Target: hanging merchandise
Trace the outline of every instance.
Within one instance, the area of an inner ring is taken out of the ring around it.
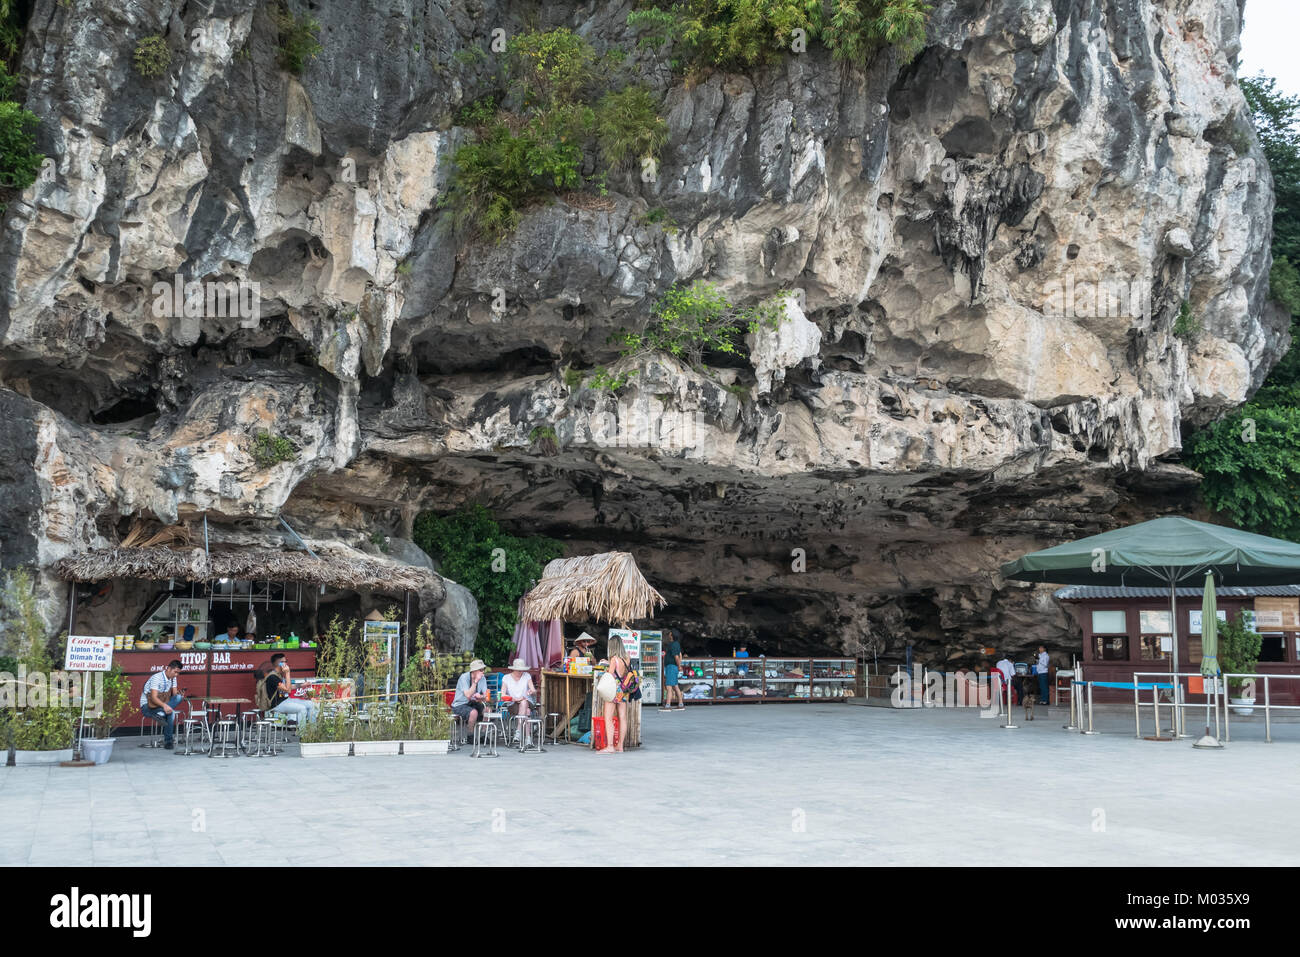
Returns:
[[[250,603],[248,616],[245,627],[245,634],[256,634],[257,630],[257,619],[254,607]]]

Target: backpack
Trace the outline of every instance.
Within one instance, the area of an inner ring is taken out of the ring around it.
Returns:
[[[267,689],[267,680],[273,672],[269,672],[257,681],[255,692],[255,707],[262,712],[270,711],[273,706],[271,702],[269,693]]]
[[[620,690],[625,693],[628,700],[639,700],[641,696],[640,691],[640,679],[636,671],[629,667],[619,684]]]

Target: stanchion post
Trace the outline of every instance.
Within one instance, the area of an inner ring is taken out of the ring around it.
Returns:
[[[1072,677],[1070,685],[1070,708],[1069,723],[1062,728],[1068,731],[1079,730],[1079,725],[1075,724],[1077,711],[1081,723],[1081,708],[1078,707],[1079,700],[1079,695],[1078,690],[1081,685],[1077,678]]]
[[[1155,736],[1156,740],[1162,740],[1160,724],[1158,696],[1158,681],[1154,679],[1151,686],[1153,697],[1153,713],[1155,725]]]
[[[1087,692],[1087,730],[1080,732],[1087,735],[1099,734],[1093,728],[1093,708],[1092,681],[1086,682]]]
[[[1265,715],[1266,737],[1266,743],[1271,743],[1271,711],[1270,706],[1269,675],[1263,675],[1264,683],[1264,701]]]
[[[1011,683],[1006,683],[1006,723],[1000,726],[1005,729],[1016,729],[1019,727],[1013,723],[1012,710]]]
[[[1141,740],[1140,723],[1139,692],[1137,679],[1135,674],[1133,681],[1134,707],[1135,725],[1135,735],[1137,739]]]

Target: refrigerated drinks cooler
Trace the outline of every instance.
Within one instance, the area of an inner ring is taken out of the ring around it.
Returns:
[[[663,676],[662,671],[662,631],[643,631],[620,629],[609,629],[609,637],[618,637],[622,639],[628,652],[632,666],[641,676],[642,704],[655,705],[662,703]]]
[[[643,632],[640,644],[641,658],[640,673],[642,677],[643,703],[655,705],[662,703],[663,676],[662,665],[662,632],[658,631]]]

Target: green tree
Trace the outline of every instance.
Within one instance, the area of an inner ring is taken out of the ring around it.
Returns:
[[[480,620],[474,652],[491,666],[505,666],[512,650],[518,600],[541,576],[546,563],[563,555],[563,546],[559,541],[539,536],[517,537],[504,531],[485,508],[476,505],[446,516],[426,512],[417,517],[414,527],[414,540],[426,553],[439,562],[440,572],[469,590],[477,600]]]

